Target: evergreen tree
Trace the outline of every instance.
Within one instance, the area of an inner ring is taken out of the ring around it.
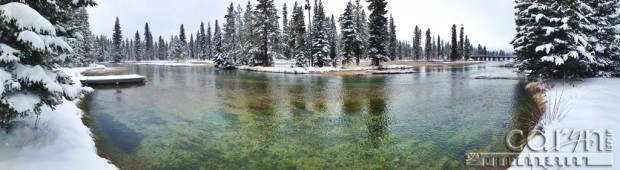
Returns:
[[[279,56],[281,56],[281,54],[277,52],[277,45],[280,30],[279,29],[277,10],[274,4],[274,0],[258,0],[258,3],[255,9],[255,16],[254,29],[257,29],[256,36],[257,46],[259,51],[252,65],[261,65],[269,67],[273,65],[273,60]]]
[[[154,60],[154,46],[153,37],[148,24],[147,22],[145,25],[144,39],[145,41],[145,46],[144,48],[145,52],[144,59],[153,60]]]
[[[464,55],[464,29],[463,25],[461,25],[460,34],[459,33],[458,49],[459,58],[462,58]]]
[[[294,36],[290,39],[294,40],[291,43],[294,48],[293,53],[295,57],[296,61],[295,65],[298,67],[307,67],[307,62],[306,47],[307,49],[306,40],[306,31],[304,11],[300,5],[299,7],[296,1],[293,10],[291,25],[291,30]]]
[[[454,23],[452,27],[451,45],[451,49],[450,58],[452,61],[456,61],[459,57],[458,48],[459,50],[458,46],[457,37],[456,26]]]
[[[123,57],[121,50],[122,33],[121,28],[118,17],[116,17],[116,21],[115,22],[113,35],[112,39],[113,47],[113,52],[114,62],[118,63],[122,61]]]
[[[415,59],[417,60],[421,59],[422,52],[422,48],[421,41],[422,40],[421,29],[416,25],[414,30],[414,34],[413,47]]]
[[[470,43],[469,39],[467,35],[465,37],[464,46],[465,50],[464,48],[464,54],[465,60],[469,60],[471,55],[471,41]]]
[[[350,62],[352,62],[353,57],[356,57],[356,62],[359,66],[359,61],[362,54],[363,43],[359,33],[359,29],[356,22],[357,18],[356,8],[350,0],[346,7],[344,12],[339,19],[340,23],[341,31],[341,45],[342,65],[345,66],[349,65]]]
[[[258,43],[256,35],[257,30],[253,27],[255,26],[254,19],[254,12],[252,4],[248,1],[245,12],[243,15],[243,21],[244,25],[241,29],[243,39],[240,40],[241,47],[239,54],[240,59],[239,59],[238,63],[244,65],[252,64],[255,57],[259,50],[258,47]]]
[[[366,13],[364,7],[360,4],[360,0],[356,0],[357,12],[357,19],[358,31],[360,35],[361,41],[363,42],[362,51],[362,56],[357,57],[356,60],[357,65],[359,65],[359,58],[368,58],[368,54],[367,52],[369,48],[369,36],[370,38]]]
[[[292,48],[294,47],[289,46],[288,40],[290,35],[290,28],[289,24],[287,7],[286,3],[284,3],[282,11],[282,33],[281,37],[282,43],[284,47],[283,50],[283,54],[286,59],[291,59],[292,57]]]
[[[201,22],[199,29],[197,38],[196,38],[198,58],[201,60],[206,60],[206,37],[207,39],[205,29],[204,22]]]
[[[159,36],[158,45],[158,54],[159,60],[165,60],[166,58],[166,44],[164,40],[161,36]]]
[[[619,33],[617,29],[620,22],[618,7],[620,6],[620,1],[616,0],[587,0],[589,1],[584,1],[592,10],[587,17],[590,22],[596,25],[589,35],[589,42],[594,50],[594,54],[597,61],[592,63],[592,68],[596,75],[597,76],[609,76],[615,72],[618,73],[617,69],[619,68],[620,60],[620,39],[616,36]]]
[[[212,44],[213,42],[213,52],[215,56],[216,59],[216,63],[222,61],[217,61],[218,59],[222,58],[222,55],[224,55],[224,52],[222,40],[222,35],[221,30],[217,19],[215,22],[215,26],[214,30]]]
[[[319,67],[328,66],[330,62],[329,56],[330,50],[330,45],[328,39],[329,38],[326,31],[326,24],[325,17],[324,8],[322,4],[322,0],[315,0],[315,7],[313,19],[312,38],[312,53],[311,51],[312,56],[315,60],[313,64]]]
[[[425,49],[424,49],[426,60],[430,60],[431,58],[432,51],[431,34],[430,29],[427,29],[426,34]]]
[[[213,40],[212,33],[210,23],[208,23],[207,26],[207,30],[205,38],[205,55],[207,55],[207,59],[211,60],[213,55],[213,45],[212,38]]]
[[[331,61],[335,61],[338,59],[338,55],[339,39],[337,30],[336,23],[334,15],[332,15],[329,21],[329,32],[328,36],[329,38],[330,52],[329,56]]]
[[[143,59],[142,56],[141,38],[139,33],[140,32],[136,31],[134,39],[134,54],[135,58],[137,61],[141,61]]]
[[[389,26],[389,51],[391,60],[395,60],[396,59],[397,51],[397,47],[398,41],[396,33],[396,27],[392,15],[390,15]]]
[[[443,45],[442,41],[441,36],[438,35],[436,40],[437,48],[437,54],[439,59],[443,59],[442,47]]]
[[[182,41],[180,41],[180,39],[175,36],[171,39],[170,47],[171,49],[169,52],[169,54],[168,58],[171,59],[178,61],[184,60],[187,59],[186,47],[184,46]]]
[[[588,77],[596,75],[591,66],[600,64],[594,54],[596,50],[590,43],[588,35],[592,35],[593,28],[597,28],[597,24],[584,19],[576,19],[593,15],[592,7],[582,1],[576,0],[572,0],[566,3],[562,3],[551,1],[536,1],[532,3],[529,1],[521,0],[517,2],[516,23],[518,27],[516,37],[512,42],[519,61],[518,67],[520,71],[531,71],[529,77],[558,78],[577,78]]]
[[[371,12],[369,22],[369,32],[370,36],[369,41],[369,54],[373,66],[380,66],[381,62],[385,62],[389,60],[387,54],[386,45],[388,41],[387,22],[387,18],[384,16],[387,12],[386,7],[388,3],[383,0],[366,0],[370,3],[368,8]]]
[[[81,7],[73,12],[72,18],[69,22],[68,28],[74,28],[75,33],[80,34],[75,38],[67,38],[67,41],[74,50],[75,51],[65,59],[65,63],[71,66],[86,66],[96,61],[96,52],[97,50],[93,40],[95,38],[92,34],[90,30],[90,25],[88,19],[89,17],[85,7]]]
[[[65,61],[64,56],[70,53],[72,49],[64,39],[75,38],[77,30],[67,29],[63,30],[62,26],[68,25],[73,14],[66,11],[75,11],[82,7],[97,5],[94,1],[86,0],[78,1],[40,1],[0,2],[0,80],[3,84],[0,87],[1,98],[0,103],[0,128],[7,128],[14,119],[31,115],[40,115],[43,109],[48,108],[54,109],[65,100],[74,100],[93,89],[76,86],[71,77],[58,70],[59,65]],[[23,18],[32,19],[27,21],[19,20]]]
[[[189,48],[189,58],[194,59],[195,57],[195,47],[194,49],[195,45],[194,47],[195,44],[193,34],[190,34]]]
[[[185,31],[184,26],[185,25],[181,24],[180,29],[179,39],[180,43],[184,46],[186,46],[187,42]]]
[[[228,13],[225,16],[226,24],[224,24],[224,33],[223,38],[221,41],[223,50],[223,54],[217,56],[217,58],[215,61],[216,67],[225,69],[234,68],[236,64],[235,65],[236,59],[234,54],[233,54],[236,49],[236,18],[233,3],[231,3],[228,9]]]

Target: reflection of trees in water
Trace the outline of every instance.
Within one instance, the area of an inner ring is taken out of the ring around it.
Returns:
[[[327,77],[321,76],[314,76],[312,77],[311,78],[311,83],[312,85],[310,89],[311,94],[313,94],[313,98],[312,99],[314,104],[314,108],[317,112],[321,112],[321,113],[325,112],[326,108],[325,99],[326,101],[326,95],[330,95],[331,94],[326,94],[326,89]]]
[[[349,76],[342,76],[342,89],[343,93],[342,102],[343,102],[342,106],[342,110],[345,115],[351,115],[360,113],[362,110],[362,98],[360,95],[364,93],[362,90],[366,88],[359,88],[362,87],[361,81],[359,81],[363,79],[359,77]]]
[[[369,83],[371,87],[367,88],[369,90],[365,93],[368,95],[368,110],[367,127],[369,135],[369,141],[372,147],[379,147],[383,145],[387,140],[388,134],[388,124],[386,112],[386,94],[384,90],[387,77],[385,76],[371,78]]]
[[[289,86],[290,105],[292,106],[292,113],[294,118],[297,118],[306,112],[308,112],[306,106],[306,99],[305,101],[306,94],[306,90],[303,79],[296,79],[296,82],[294,82],[294,85]]]

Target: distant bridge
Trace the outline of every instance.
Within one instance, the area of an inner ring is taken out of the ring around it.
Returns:
[[[482,55],[477,55],[475,56],[471,56],[470,58],[477,61],[510,61],[514,60],[516,56],[510,55],[512,56],[500,56]]]

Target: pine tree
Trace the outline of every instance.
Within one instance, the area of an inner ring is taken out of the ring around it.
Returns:
[[[224,52],[222,40],[222,35],[221,30],[217,19],[215,22],[215,26],[214,30],[212,44],[213,42],[213,52],[215,56],[216,60],[216,62],[218,62],[217,60],[223,57],[220,56],[224,55]]]
[[[380,66],[381,62],[385,62],[389,60],[387,56],[386,44],[388,43],[387,20],[385,16],[387,12],[386,8],[387,2],[384,0],[366,0],[370,3],[368,8],[371,12],[369,21],[369,31],[370,35],[369,42],[369,54],[373,66]]]
[[[135,58],[137,61],[141,61],[143,59],[142,56],[142,52],[141,39],[140,35],[138,31],[136,31],[134,39],[134,54]]]
[[[329,56],[330,50],[330,45],[328,40],[329,38],[327,34],[325,17],[324,8],[321,0],[315,0],[315,7],[313,19],[312,36],[312,53],[311,51],[312,56],[315,60],[313,64],[319,67],[328,66],[330,62]]]
[[[417,60],[421,59],[422,51],[422,44],[421,39],[422,41],[421,29],[416,25],[414,30],[414,34],[413,47],[415,59]]]
[[[366,13],[364,7],[360,4],[360,0],[356,0],[357,12],[357,19],[358,31],[360,35],[360,37],[363,43],[362,49],[362,56],[357,56],[356,61],[357,65],[359,65],[360,59],[361,58],[368,58],[368,54],[367,52],[369,48],[369,36],[370,38]]]
[[[464,44],[464,54],[465,60],[469,60],[471,55],[471,51],[472,47],[471,46],[471,42],[470,42],[468,37],[466,34]]]
[[[243,15],[243,21],[244,25],[241,29],[243,39],[240,40],[241,50],[238,52],[239,58],[238,64],[247,65],[254,63],[255,55],[259,52],[258,47],[256,39],[256,32],[254,20],[254,12],[252,4],[248,1],[245,12]]]
[[[308,62],[307,59],[308,57],[306,51],[307,47],[306,42],[306,29],[304,11],[301,6],[295,3],[293,10],[291,26],[291,30],[294,36],[291,38],[295,41],[291,42],[294,47],[293,53],[295,57],[296,61],[295,65],[298,67],[306,67]]]
[[[231,3],[228,9],[227,15],[225,15],[226,22],[224,25],[224,32],[223,39],[219,41],[221,41],[222,47],[222,54],[217,56],[217,58],[215,61],[217,68],[227,69],[234,68],[236,64],[235,63],[236,59],[234,54],[233,54],[236,49],[236,28],[235,13],[233,3]],[[216,26],[216,30],[218,30],[217,28]]]
[[[456,25],[454,23],[452,27],[451,45],[451,49],[450,58],[452,61],[456,61],[459,57],[459,55],[458,48],[459,50],[457,39]]]
[[[166,44],[164,40],[161,36],[159,36],[158,41],[158,54],[159,60],[165,60],[166,58]]]
[[[430,60],[431,58],[432,51],[431,34],[430,29],[427,29],[426,33],[425,50],[424,48],[426,60]]]
[[[189,48],[189,58],[194,59],[195,57],[195,50],[194,46],[195,44],[193,34],[190,34]]]
[[[336,23],[334,15],[332,15],[329,21],[329,32],[328,36],[329,38],[330,52],[329,56],[331,61],[335,61],[338,59],[339,55],[338,56],[339,42],[339,38],[337,30]]]
[[[572,0],[566,3],[560,3],[552,1],[536,1],[532,3],[529,1],[521,0],[517,2],[516,24],[518,25],[516,37],[512,42],[519,61],[518,67],[520,71],[531,71],[529,77],[558,78],[577,78],[588,77],[596,75],[591,66],[599,64],[594,54],[596,50],[592,46],[588,40],[587,35],[592,35],[592,29],[597,27],[594,23],[590,22],[586,19],[570,19],[592,16],[592,8],[582,1],[576,0]]]
[[[459,58],[462,58],[464,55],[464,29],[463,25],[461,25],[460,34],[459,33],[458,49]]]
[[[180,41],[180,39],[175,36],[173,37],[172,37],[170,46],[171,50],[170,49],[168,58],[174,60],[179,61],[187,59],[186,47],[184,46],[182,41]]]
[[[205,60],[206,58],[206,36],[204,22],[201,22],[197,36],[196,41],[197,45],[198,49],[197,47],[198,58],[201,60]]]
[[[396,33],[396,27],[392,15],[390,15],[389,24],[389,52],[391,60],[395,60],[396,59],[397,51],[397,47],[398,41]]]
[[[584,1],[592,10],[590,15],[586,16],[590,22],[596,25],[589,35],[589,42],[594,50],[594,54],[597,60],[592,64],[592,68],[596,75],[597,76],[609,76],[615,72],[619,72],[615,69],[619,68],[620,60],[620,39],[616,36],[620,32],[615,28],[620,24],[620,20],[618,7],[620,6],[620,1],[616,0],[590,0]]]
[[[154,60],[154,46],[153,37],[148,24],[146,22],[144,30],[145,28],[144,36],[145,44],[144,48],[145,52],[144,59],[153,60]]]
[[[207,30],[205,38],[205,54],[207,59],[211,60],[213,55],[213,44],[212,39],[213,39],[212,35],[211,26],[209,22],[207,25]]]
[[[68,38],[66,40],[73,49],[74,52],[68,56],[65,60],[65,64],[69,66],[86,66],[96,61],[96,52],[97,50],[93,40],[95,39],[90,30],[89,17],[85,7],[81,7],[73,12],[72,19],[68,22],[68,26],[64,28],[69,29],[73,28],[74,33],[80,34],[75,38]]]
[[[123,57],[121,50],[122,33],[121,28],[118,17],[116,17],[116,21],[115,22],[113,35],[112,39],[113,45],[113,54],[114,62],[118,63],[122,61]]]
[[[286,3],[284,3],[282,11],[282,32],[281,37],[282,43],[284,47],[283,50],[283,54],[286,59],[291,59],[292,57],[292,48],[294,47],[289,46],[288,40],[290,35],[290,28],[289,24],[287,7]]]
[[[93,89],[76,86],[70,76],[59,71],[58,66],[64,62],[64,56],[73,51],[64,39],[79,37],[74,37],[77,30],[61,30],[62,26],[67,25],[73,14],[66,11],[75,11],[82,7],[97,5],[94,1],[82,0],[80,1],[32,1],[11,2],[1,1],[0,6],[0,50],[0,80],[3,84],[0,87],[1,98],[0,103],[0,128],[7,128],[15,118],[33,115],[40,115],[45,108],[54,109],[65,100],[74,100]],[[22,18],[28,18],[32,20],[18,22]],[[44,39],[49,41],[35,41]]]
[[[255,9],[255,16],[254,29],[257,29],[256,35],[258,47],[259,51],[252,65],[261,65],[269,67],[273,65],[273,60],[279,56],[281,56],[281,54],[277,52],[277,45],[280,30],[279,29],[277,10],[275,7],[273,0],[258,0],[258,3]]]
[[[443,45],[442,41],[441,36],[438,35],[436,40],[437,50],[437,56],[439,59],[443,59],[442,47]]]
[[[184,26],[185,25],[181,24],[180,29],[179,39],[180,43],[184,46],[186,46],[187,42],[187,40],[185,32]]]
[[[356,57],[356,62],[359,66],[359,59],[362,55],[362,51],[363,43],[359,33],[359,29],[356,22],[357,18],[356,8],[350,0],[346,7],[344,12],[339,19],[341,30],[341,45],[342,65],[345,66],[349,65],[350,62],[352,62],[353,57]]]

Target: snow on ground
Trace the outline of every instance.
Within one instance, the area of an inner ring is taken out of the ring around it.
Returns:
[[[596,78],[594,79],[586,79],[585,82],[578,82],[574,84],[569,84],[557,85],[549,89],[546,93],[546,100],[548,104],[547,114],[552,113],[552,109],[556,106],[566,105],[565,114],[562,120],[549,121],[544,127],[545,131],[553,133],[557,130],[579,131],[590,130],[599,130],[603,132],[603,137],[606,138],[605,134],[607,130],[615,131],[620,130],[620,105],[618,101],[620,98],[620,79],[616,78],[610,79]],[[561,147],[559,152],[566,153],[570,156],[583,156],[583,153],[598,154],[597,158],[591,157],[588,161],[592,163],[603,161],[613,161],[614,167],[602,166],[598,167],[590,166],[581,167],[581,169],[618,169],[620,166],[620,149],[615,149],[612,151],[605,151],[609,146],[603,148],[603,151],[596,151],[599,140],[593,140],[596,145],[590,146],[591,151],[585,152],[584,141],[580,141],[578,147],[574,142]],[[530,140],[529,144],[535,147],[542,146],[544,139],[540,135]],[[535,152],[526,147],[519,156],[522,161],[525,157],[534,155],[540,152]],[[514,163],[512,169],[544,169],[544,167],[534,167],[514,166]],[[547,143],[554,147],[555,144],[553,135],[547,135]],[[612,139],[609,144],[613,147],[620,147],[620,140]],[[562,144],[573,140],[561,140]],[[589,137],[590,140],[597,139],[594,137]],[[570,167],[566,169],[577,169],[574,167]],[[580,140],[584,140],[584,136],[581,136]],[[554,102],[563,100],[567,102]],[[553,167],[549,169],[556,169],[559,167]],[[607,141],[603,141],[605,146]],[[554,153],[559,151],[550,151]]]
[[[81,76],[77,78],[80,80],[84,80],[88,81],[97,80],[118,80],[135,79],[144,78],[144,76],[139,75],[135,74],[131,74],[133,75],[119,75],[101,76]]]
[[[237,69],[248,71],[263,72],[274,73],[297,74],[316,74],[333,72],[354,71],[380,70],[381,69],[412,69],[412,66],[404,65],[388,65],[380,67],[373,66],[359,67],[344,68],[340,67],[335,68],[333,67],[305,67],[307,68],[299,67],[292,67],[289,65],[277,65],[273,67],[264,67],[256,66],[258,67],[241,66]]]
[[[260,72],[278,73],[295,74],[306,74],[321,73],[332,72],[340,70],[339,68],[327,67],[317,68],[319,67],[309,67],[305,68],[299,67],[295,67],[293,68],[289,66],[284,66],[264,67],[256,67],[242,66],[237,68],[241,70]]]
[[[12,128],[9,134],[5,133],[4,131],[0,132],[0,169],[96,169],[117,169],[114,165],[110,164],[107,160],[98,156],[93,139],[89,128],[84,125],[81,119],[83,112],[76,106],[75,102],[65,101],[61,105],[57,106],[56,111],[49,108],[44,108],[40,117],[38,130],[33,128],[36,120],[36,116],[31,116],[17,119],[17,126]],[[62,69],[60,70],[72,76],[74,82],[80,83],[75,76],[84,70],[101,67],[99,64],[88,68],[78,68]]]
[[[129,63],[143,65],[149,65],[168,66],[178,67],[185,66],[203,66],[210,65],[214,64],[214,61],[196,60],[180,61],[176,61],[163,60],[159,61],[138,61],[140,62],[134,61],[127,61],[123,63]]]

